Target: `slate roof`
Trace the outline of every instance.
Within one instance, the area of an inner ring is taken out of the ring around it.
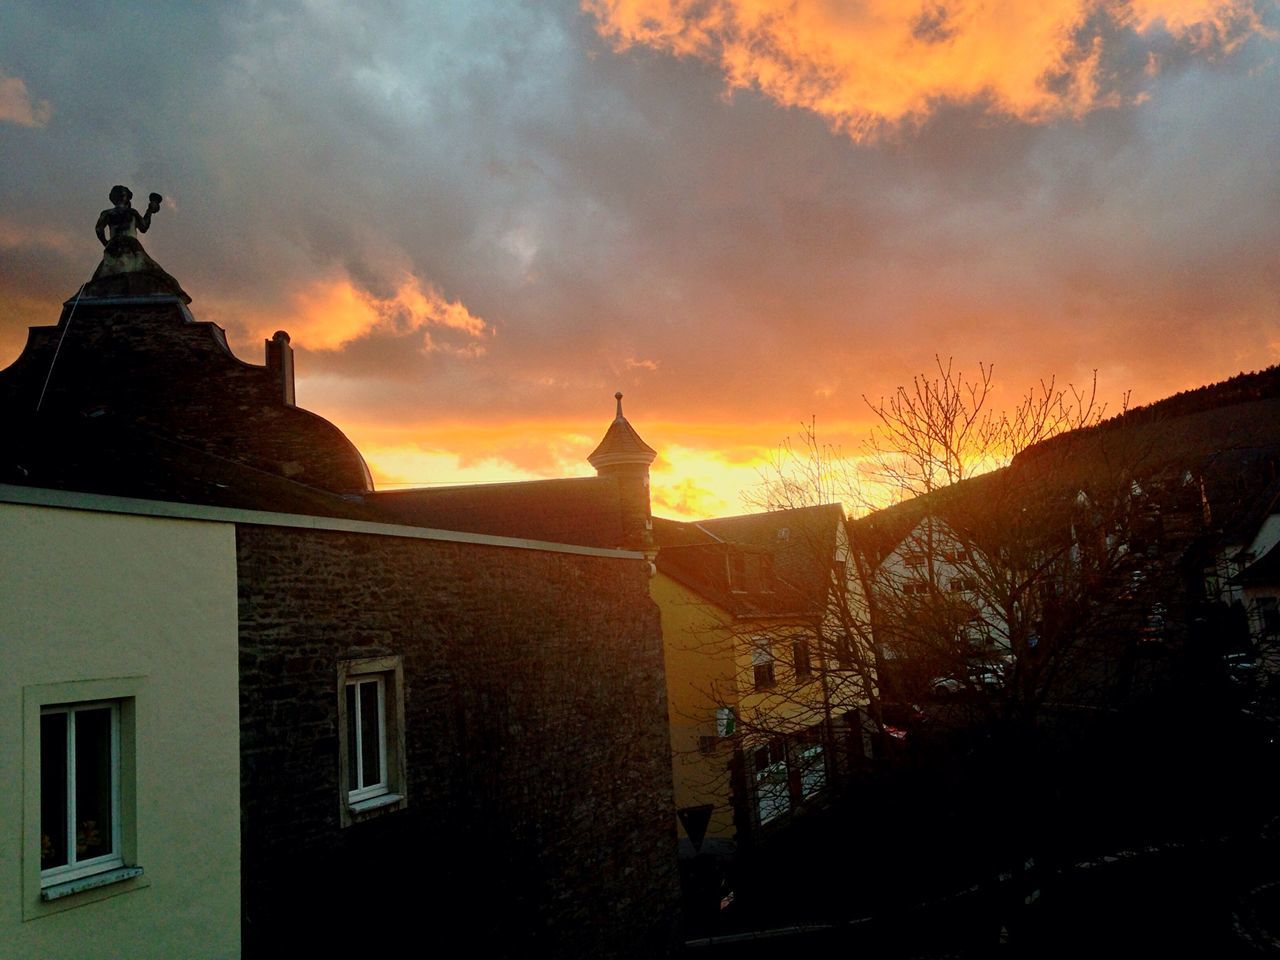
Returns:
[[[184,503],[365,520],[381,519],[354,499],[306,485],[204,450],[150,433],[137,426],[109,416],[94,417],[49,415],[30,421],[7,421],[0,429],[0,483]]]
[[[1238,582],[1246,586],[1258,587],[1280,585],[1280,542],[1270,548],[1267,552],[1234,578]]]
[[[175,297],[102,299],[66,305],[60,325],[31,328],[26,350],[0,374],[0,483],[174,502],[370,521],[614,549],[623,543],[623,522],[617,478],[597,477],[374,493],[362,456],[335,424],[287,401],[279,370],[242,362],[231,353],[219,326],[195,321]],[[653,457],[627,423],[615,421],[601,446],[608,452]]]
[[[432,528],[611,548],[623,543],[623,529],[617,481],[614,477],[588,477],[377,492],[365,497],[366,505],[388,521]]]
[[[691,522],[654,518],[658,570],[737,617],[808,616],[819,614],[825,607],[835,555],[837,530],[844,517],[840,505],[826,505]]]
[[[285,377],[280,370],[243,361],[230,351],[223,330],[215,324],[196,321],[176,296],[79,300],[66,305],[57,326],[31,327],[23,353],[0,374],[0,410],[7,422],[40,420],[41,430],[59,429],[79,415],[109,416],[144,429],[147,433],[334,493],[363,493],[372,488],[366,464],[350,440],[331,422],[285,400]],[[46,419],[55,413],[64,419]]]

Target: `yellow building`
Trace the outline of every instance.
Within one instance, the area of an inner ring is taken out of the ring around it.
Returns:
[[[0,799],[0,950],[6,960],[200,957],[229,959],[240,955],[240,802],[236,556],[234,525],[129,513],[116,498],[0,486],[0,653],[6,666],[0,681],[0,780],[10,786]],[[113,513],[94,507],[114,500]]]
[[[875,690],[876,675],[866,611],[861,607],[842,507],[832,504],[688,523],[649,516],[649,466],[657,456],[622,415],[621,394],[617,394],[617,415],[589,460],[602,475],[616,476],[623,492],[623,527],[632,533],[628,542],[655,560],[650,592],[661,613],[671,742],[674,802],[681,856],[731,854],[737,841],[817,799],[835,775],[870,755],[867,708]]]
[[[673,757],[673,777],[682,855],[730,853],[736,841],[787,816],[818,798],[834,776],[870,754],[863,734],[876,675],[866,639],[850,620],[865,621],[857,607],[856,578],[851,576],[843,513],[836,504],[687,523],[661,519],[653,521],[658,569],[650,591],[662,612]]]

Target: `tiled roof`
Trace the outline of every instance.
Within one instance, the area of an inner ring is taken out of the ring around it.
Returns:
[[[1256,587],[1280,585],[1280,544],[1275,544],[1267,552],[1234,578],[1243,585]]]
[[[84,301],[67,307],[59,327],[32,327],[26,351],[0,374],[0,483],[175,502],[405,524],[453,531],[610,548],[623,543],[621,505],[616,478],[604,477],[374,493],[361,454],[334,424],[294,404],[282,368],[245,363],[233,355],[217,325],[197,322],[174,297]],[[609,429],[610,456],[653,455],[624,420]]]
[[[12,422],[51,414],[112,416],[144,428],[151,434],[333,493],[363,493],[370,489],[368,470],[358,450],[333,423],[288,401],[286,393],[292,377],[280,369],[241,361],[228,347],[223,330],[215,324],[196,321],[176,297],[80,300],[67,306],[58,326],[31,327],[24,352],[0,374],[0,415]]]
[[[367,520],[379,519],[354,499],[302,484],[192,446],[158,436],[112,417],[61,417],[52,414],[33,421],[9,421],[0,427],[0,483],[175,502]]]
[[[623,534],[617,480],[609,476],[377,492],[364,498],[367,506],[388,521],[433,528],[612,548],[621,545]]]
[[[739,617],[798,615],[812,615],[824,609],[836,547],[836,532],[844,517],[841,507],[835,504],[691,522],[684,522],[654,518],[654,539],[658,546],[657,569],[715,604]]]

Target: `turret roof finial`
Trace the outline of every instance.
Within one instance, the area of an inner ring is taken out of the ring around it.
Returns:
[[[601,442],[587,460],[599,471],[603,468],[610,468],[626,465],[641,467],[646,471],[656,457],[656,452],[644,442],[624,417],[622,409],[622,392],[615,392],[616,414],[614,419]]]

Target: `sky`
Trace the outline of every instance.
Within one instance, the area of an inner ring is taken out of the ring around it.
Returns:
[[[998,406],[1044,378],[1097,387],[1112,411],[1280,361],[1280,11],[1275,0],[558,0],[449,3],[303,0],[178,4],[6,0],[0,15],[0,367],[17,358],[30,325],[52,324],[101,256],[92,228],[113,183],[166,196],[144,246],[190,293],[194,317],[222,325],[239,357],[262,363],[264,338],[287,329],[296,352],[298,403],[335,421],[364,453],[379,487],[591,475],[585,459],[612,420],[617,389],[631,423],[654,449],[653,510],[664,516],[739,514],[773,451],[807,422],[847,453],[857,451],[870,421],[868,405],[944,357],[969,370],[992,363]]]

